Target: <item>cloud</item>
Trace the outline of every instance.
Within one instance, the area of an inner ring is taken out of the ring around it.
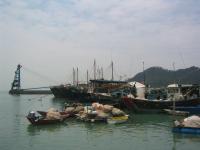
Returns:
[[[170,1],[162,0],[111,0],[107,1],[93,0],[22,0],[15,1],[11,0],[0,0],[0,52],[4,54],[0,56],[2,62],[12,65],[21,62],[45,74],[49,74],[51,77],[56,76],[61,81],[66,80],[66,74],[70,72],[73,66],[81,66],[82,70],[91,69],[93,59],[96,58],[99,64],[105,67],[109,65],[111,59],[113,59],[116,65],[116,71],[131,76],[140,71],[142,61],[145,61],[146,67],[157,65],[170,68],[173,61],[177,61],[177,68],[185,67],[180,58],[180,52],[183,57],[187,66],[192,65],[200,66],[197,59],[200,55],[199,49],[200,45],[198,39],[200,39],[200,8],[199,10],[200,2],[196,0],[185,1],[179,0]],[[44,70],[45,65],[48,69]],[[6,58],[10,58],[9,62]]]

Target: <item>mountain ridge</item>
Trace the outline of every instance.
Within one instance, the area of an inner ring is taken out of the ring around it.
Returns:
[[[144,70],[144,71],[137,74],[133,77],[128,80],[129,81],[135,81],[144,83],[144,78],[145,80],[145,84],[149,85],[152,87],[161,87],[166,86],[173,83],[184,84],[200,84],[200,68],[195,66],[192,66],[188,68],[175,70],[175,71],[167,69],[165,69],[159,66],[154,66]]]

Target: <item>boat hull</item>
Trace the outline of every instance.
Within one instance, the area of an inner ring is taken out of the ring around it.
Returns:
[[[129,109],[136,111],[160,111],[164,109],[170,109],[173,105],[173,101],[169,100],[154,100],[140,99],[125,97],[123,98],[122,99],[122,103]],[[179,106],[196,106],[200,104],[200,98],[196,98],[196,99],[183,100],[177,101],[175,103],[176,107]]]
[[[186,111],[190,113],[191,114],[200,114],[200,105],[196,106],[195,107],[193,106],[187,107],[189,106],[185,107],[180,107],[182,106],[176,107],[176,110],[182,111]]]
[[[72,115],[74,115],[67,112],[61,111],[63,112],[58,112],[61,114],[62,118],[67,118],[71,116]],[[41,116],[46,117],[47,113],[46,111],[37,111]]]
[[[184,127],[173,127],[172,131],[176,133],[180,133],[191,134],[200,134],[200,128]]]
[[[118,98],[113,98],[112,96],[104,95],[100,93],[89,93],[86,91],[82,91],[78,89],[73,87],[55,86],[50,88],[53,94],[56,98],[64,98],[70,101],[72,101],[84,103],[84,102],[88,103],[99,102],[105,104],[115,104],[120,102],[120,99]]]
[[[41,119],[40,117],[33,117],[35,118],[28,116],[26,116],[26,117],[31,124],[34,125],[43,125],[52,124],[61,123],[65,121],[65,120],[71,116],[72,115],[63,112],[62,114],[61,112],[61,119],[46,119],[46,112],[42,111],[38,111],[38,113],[42,115]]]
[[[109,118],[107,119],[107,123],[112,124],[118,124],[122,123],[127,122],[128,118],[128,115],[126,115],[124,116],[115,117]]]
[[[38,120],[28,117],[27,116],[28,121],[33,125],[43,125],[54,124],[61,123],[65,120],[63,119],[58,119],[52,120],[42,119],[38,119]]]

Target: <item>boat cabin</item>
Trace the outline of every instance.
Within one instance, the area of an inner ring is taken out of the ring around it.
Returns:
[[[110,80],[106,80],[100,79],[102,80],[98,79],[100,80],[90,80],[91,86],[93,87],[94,91],[94,92],[99,93],[110,93],[112,90],[120,88],[120,87],[125,85],[128,83],[125,81],[120,81]]]
[[[168,85],[167,90],[167,94],[168,98],[172,100],[174,99],[178,100],[189,99],[194,99],[198,97],[200,97],[200,90],[199,85],[187,84],[170,84],[172,85]]]

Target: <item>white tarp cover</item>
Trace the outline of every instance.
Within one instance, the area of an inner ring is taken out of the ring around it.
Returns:
[[[191,116],[187,118],[184,119],[182,123],[183,126],[186,127],[191,127],[200,128],[200,117],[195,115],[194,115],[192,116]]]
[[[145,88],[145,85],[141,83],[135,81],[133,82],[129,82],[129,85],[134,86],[137,88]]]

